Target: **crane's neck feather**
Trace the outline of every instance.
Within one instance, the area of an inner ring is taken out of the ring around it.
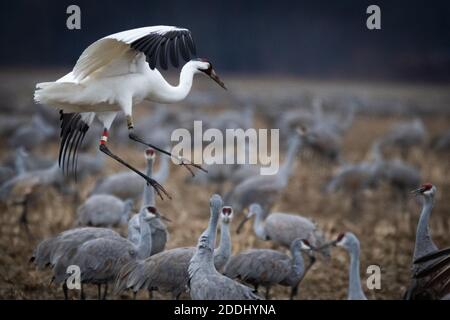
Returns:
[[[138,258],[140,259],[144,259],[150,256],[152,248],[152,244],[151,229],[149,223],[144,220],[141,214],[139,218],[140,228],[140,236],[139,241],[137,247]]]
[[[424,201],[416,232],[416,238],[414,254],[414,260],[424,255],[437,250],[437,247],[431,239],[431,235],[429,229],[429,220],[432,210],[434,203],[434,199],[431,195],[424,198]]]
[[[232,247],[231,239],[230,235],[229,224],[224,222],[221,223],[221,228],[220,232],[221,232],[219,247],[214,251],[214,257],[219,256],[219,260],[220,259],[228,260],[231,255]]]
[[[153,187],[148,184],[145,184],[144,187],[142,208],[148,206],[155,206],[155,192]],[[146,175],[151,178],[152,178],[153,174],[153,165],[154,161],[153,158],[147,159]]]
[[[173,86],[166,81],[161,74],[161,86],[153,93],[155,97],[149,100],[156,100],[162,103],[172,103],[181,101],[186,98],[192,88],[193,78],[196,73],[198,73],[198,69],[194,67],[191,61],[184,65],[182,69],[180,74],[179,83],[177,86]]]
[[[360,253],[359,244],[349,249],[350,257],[349,281],[348,300],[362,299],[366,299],[366,298],[361,286],[360,275]]]

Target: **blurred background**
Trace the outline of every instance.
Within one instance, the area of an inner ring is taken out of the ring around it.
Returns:
[[[160,24],[186,27],[192,31],[199,56],[209,59],[229,90],[224,91],[205,77],[197,76],[191,93],[185,101],[169,106],[145,102],[135,108],[136,129],[141,136],[159,146],[169,146],[171,132],[178,127],[192,130],[194,120],[202,120],[204,128],[279,128],[282,163],[299,126],[307,130],[287,185],[276,192],[277,196],[270,209],[311,218],[328,239],[343,231],[353,231],[361,241],[361,276],[364,284],[366,266],[376,264],[382,268],[381,290],[363,289],[370,299],[400,299],[409,283],[411,260],[421,201],[409,195],[409,191],[423,182],[432,182],[438,190],[430,224],[433,238],[439,247],[448,246],[450,229],[450,183],[448,176],[450,169],[450,2],[445,0],[421,1],[316,0],[312,1],[137,1],[29,1],[18,0],[0,3],[0,176],[0,299],[62,299],[61,287],[49,285],[53,270],[39,271],[28,261],[38,243],[80,224],[80,207],[94,194],[110,194],[122,201],[134,198],[133,212],[140,208],[143,180],[98,153],[97,145],[102,127],[97,123],[90,128],[79,159],[78,182],[63,176],[57,165],[60,123],[57,110],[34,104],[33,94],[36,83],[56,80],[71,70],[84,48],[99,38],[122,30]],[[157,200],[157,206],[172,222],[166,224],[170,236],[165,249],[194,245],[208,220],[208,201],[213,192],[228,196],[244,181],[258,174],[258,166],[210,166],[208,175],[200,173],[194,178],[184,169],[162,160],[158,155],[156,162],[159,180],[172,196],[174,200]],[[319,259],[301,285],[297,299],[346,299],[348,283],[348,254],[336,248],[330,261]],[[144,171],[146,163],[142,147],[129,141],[124,119],[118,116],[111,130],[110,147],[127,161]],[[232,223],[233,254],[251,248],[270,248],[285,251],[280,245],[256,237],[250,222],[238,236]],[[372,3],[381,7],[381,30],[368,31],[366,9]],[[81,7],[81,30],[68,30],[66,9],[71,3]],[[276,286],[271,292],[274,299],[288,299],[288,287]],[[179,70],[170,69],[164,73],[173,85],[178,82]],[[115,230],[126,236],[126,225],[114,225]],[[96,298],[96,288],[89,288],[88,298]],[[170,294],[156,293],[155,298],[171,298]],[[131,299],[130,293],[110,298]],[[27,218],[29,230],[24,227],[24,214]],[[241,220],[241,213],[236,212],[235,220]],[[147,298],[144,291],[137,298]]]

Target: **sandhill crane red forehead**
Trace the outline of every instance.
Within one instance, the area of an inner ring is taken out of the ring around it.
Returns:
[[[425,192],[429,191],[433,189],[433,184],[429,183],[424,183],[426,184],[422,184],[419,188],[412,191],[411,192],[411,193],[416,194],[423,194]]]
[[[153,156],[155,154],[155,150],[151,148],[147,148],[145,152],[147,156]]]
[[[157,209],[156,208],[152,206],[148,206],[147,209],[148,212],[155,214],[157,213]]]
[[[222,213],[225,215],[231,215],[233,212],[232,208],[228,206],[222,208]]]
[[[336,241],[338,242],[342,240],[345,236],[345,233],[341,233],[337,236]]]

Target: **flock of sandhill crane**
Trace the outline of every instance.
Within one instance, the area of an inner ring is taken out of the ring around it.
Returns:
[[[100,39],[84,51],[72,72],[55,82],[38,84],[35,96],[36,101],[61,109],[61,144],[59,158],[55,160],[42,158],[32,154],[34,148],[53,139],[57,130],[44,119],[51,117],[41,110],[30,123],[14,123],[17,131],[5,124],[0,130],[11,130],[9,142],[17,148],[15,155],[0,168],[1,179],[0,198],[5,204],[21,206],[20,222],[31,237],[28,219],[29,203],[45,188],[52,186],[63,193],[75,195],[76,201],[80,201],[77,191],[62,171],[75,171],[78,181],[101,172],[104,165],[104,157],[80,152],[96,138],[89,133],[95,131],[94,116],[103,124],[99,150],[132,170],[113,174],[98,180],[77,210],[76,227],[39,242],[30,259],[39,269],[50,268],[53,274],[53,282],[62,287],[65,298],[69,297],[67,283],[69,266],[75,265],[81,269],[81,284],[80,298],[85,298],[84,286],[90,284],[98,286],[98,298],[106,298],[109,291],[116,295],[129,291],[135,296],[139,290],[167,292],[175,299],[187,292],[192,299],[261,299],[259,287],[265,288],[265,298],[270,299],[270,289],[275,285],[291,287],[290,299],[296,297],[299,286],[315,262],[317,254],[328,260],[332,255],[332,247],[340,246],[350,254],[348,299],[366,299],[360,280],[360,242],[355,234],[346,231],[330,241],[313,221],[296,213],[271,212],[274,205],[286,189],[295,169],[296,157],[303,152],[312,152],[337,165],[336,173],[323,186],[324,193],[340,192],[349,194],[353,210],[359,207],[362,191],[389,184],[402,203],[412,188],[423,200],[423,207],[417,228],[411,282],[404,298],[448,299],[450,295],[450,249],[439,250],[433,242],[428,225],[437,187],[423,183],[419,170],[402,160],[385,158],[386,150],[398,148],[404,156],[411,147],[423,144],[428,136],[420,118],[397,125],[389,132],[375,141],[368,151],[370,159],[357,163],[345,163],[340,146],[345,133],[351,126],[358,103],[352,101],[343,116],[323,111],[324,100],[319,97],[313,99],[310,110],[294,108],[286,112],[267,112],[267,117],[274,127],[280,128],[285,156],[277,175],[261,176],[257,165],[212,165],[202,168],[185,159],[177,158],[189,171],[206,168],[208,172],[188,179],[189,183],[218,184],[219,193],[210,197],[208,226],[199,237],[196,246],[165,249],[169,234],[166,223],[169,219],[158,211],[156,199],[171,196],[162,186],[170,175],[172,153],[146,142],[147,138],[163,147],[169,146],[170,131],[179,127],[189,128],[194,120],[202,120],[205,126],[218,129],[252,127],[255,109],[249,99],[244,101],[245,111],[229,111],[221,114],[207,115],[194,109],[174,112],[158,105],[150,118],[142,118],[134,125],[131,107],[144,99],[164,103],[180,101],[189,94],[194,74],[203,72],[225,88],[208,61],[201,59],[189,60],[182,69],[178,86],[174,87],[166,82],[156,67],[167,68],[168,61],[178,67],[178,54],[188,61],[196,49],[189,30],[164,26],[156,26],[126,31]],[[241,216],[238,233],[246,221],[254,218],[253,229],[257,238],[277,244],[281,250],[251,249],[232,255],[232,234],[230,224],[235,215]],[[129,138],[147,146],[145,150],[146,168],[143,173],[112,153],[106,145],[109,138],[122,142]],[[110,129],[119,110],[124,112],[128,126],[127,131],[117,129],[115,135],[110,135]],[[445,150],[449,147],[448,134],[435,143],[436,149]],[[154,173],[153,168],[157,151],[162,153],[159,170]],[[127,238],[112,229],[121,225],[128,226]],[[216,247],[216,234],[220,224],[220,238]],[[193,99],[192,104],[210,103]],[[135,213],[134,208],[139,204],[139,211]]]

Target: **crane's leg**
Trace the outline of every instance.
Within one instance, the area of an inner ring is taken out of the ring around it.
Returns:
[[[291,288],[290,299],[291,300],[293,300],[295,296],[296,296],[298,292],[298,288],[299,284],[298,283],[293,287]]]
[[[258,284],[254,284],[254,293],[258,294],[256,293],[258,293],[258,289],[259,285]]]
[[[62,288],[64,295],[64,299],[67,300],[68,300],[68,290],[66,282],[63,282],[62,287]]]
[[[136,300],[137,296],[137,292],[135,291],[133,291],[133,300]]]
[[[80,298],[80,300],[86,300],[86,296],[85,296],[83,283],[81,283]]]
[[[153,299],[153,290],[152,289],[148,289],[148,299],[151,300]]]
[[[98,300],[102,299],[101,298],[101,284],[97,284],[98,296]]]
[[[267,286],[266,289],[265,295],[265,299],[268,300],[270,299],[270,286]]]
[[[108,289],[108,284],[106,283],[104,287],[104,291],[103,293],[102,300],[106,300]]]
[[[27,194],[24,199],[20,204],[21,204],[22,208],[21,216],[20,217],[19,222],[24,228],[26,234],[29,239],[32,239],[32,236],[29,228],[28,217],[28,207],[29,197]]]
[[[108,130],[106,127],[103,132],[103,134],[101,138],[99,147],[100,151],[117,161],[134,172],[139,175],[147,181],[147,184],[151,185],[155,190],[159,196],[163,199],[163,194],[167,196],[170,200],[171,198],[170,196],[163,187],[155,180],[147,176],[126,162],[116,155],[112,153],[106,145],[106,143],[108,135]]]
[[[134,132],[134,127],[132,117],[131,115],[127,115],[126,118],[127,118],[127,122],[129,133],[129,138],[132,140],[150,147],[179,161],[179,165],[183,166],[190,172],[192,176],[196,176],[191,168],[192,167],[206,172],[208,171],[199,165],[195,164],[188,160],[175,155],[174,155],[168,151],[166,151],[152,144],[146,142],[141,138],[137,136]]]

